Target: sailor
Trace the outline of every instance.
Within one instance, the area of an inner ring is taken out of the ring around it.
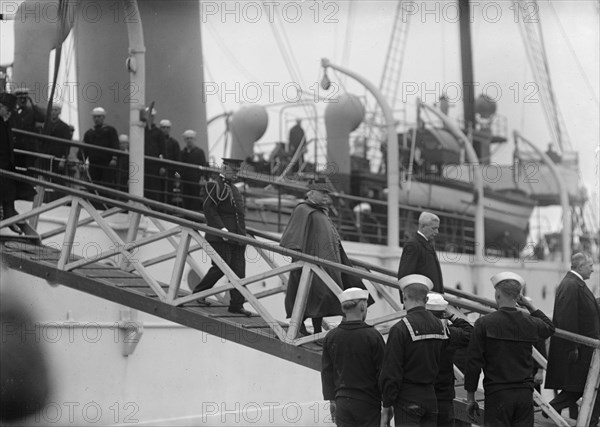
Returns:
[[[202,170],[195,167],[182,167],[181,172],[183,203],[184,209],[192,210],[198,212],[202,210],[203,206],[201,196],[202,182],[205,176]],[[197,166],[207,166],[206,157],[204,151],[196,145],[197,138],[197,133],[193,130],[187,130],[182,134],[185,146],[182,152],[182,162]]]
[[[119,146],[118,133],[114,127],[105,124],[106,112],[102,107],[96,107],[91,112],[94,124],[94,126],[85,132],[83,139],[83,143],[93,146],[112,149],[119,150]],[[114,181],[114,168],[116,168],[118,159],[116,155],[107,151],[92,149],[86,149],[85,155],[89,162],[89,175],[93,183],[106,185]]]
[[[15,111],[11,117],[12,128],[38,134],[45,120],[45,114],[44,110],[37,106],[30,97],[30,93],[28,88],[23,87],[15,89],[14,94],[17,98],[17,106]],[[30,136],[15,134],[15,148],[28,151],[35,153],[39,152],[40,144],[37,138]],[[15,162],[17,166],[26,167],[31,167],[36,165],[36,157],[30,154],[21,154],[15,153]]]
[[[209,181],[206,185],[207,196],[204,202],[204,209],[207,225],[224,231],[245,236],[246,234],[244,202],[242,196],[234,183],[243,161],[237,159],[223,158],[221,173],[214,181]],[[215,251],[239,278],[245,278],[245,252],[246,244],[226,239],[206,232],[205,237]],[[193,293],[201,292],[211,288],[225,274],[213,260],[210,270],[193,289]],[[242,307],[245,301],[243,296],[236,288],[230,291],[230,299],[229,312],[250,316],[253,314]]]
[[[484,425],[497,426],[533,426],[534,419],[533,398],[534,383],[532,373],[533,369],[532,346],[536,343],[551,336],[554,332],[555,328],[549,318],[541,311],[536,309],[532,303],[524,298],[521,292],[525,284],[523,277],[511,272],[503,272],[492,276],[491,281],[495,289],[495,297],[499,310],[477,319],[469,346],[464,386],[467,392],[468,412],[472,418],[479,414],[479,407],[474,396],[482,369],[484,373],[483,383],[485,399]],[[527,308],[529,315],[516,307],[520,305]]]
[[[330,409],[333,420],[338,426],[365,426],[380,427],[381,396],[378,386],[378,382],[385,346],[382,336],[376,329],[366,323],[368,291],[358,288],[349,288],[337,295],[345,316],[339,326],[328,333],[323,344],[321,377],[324,400],[330,400]]]
[[[16,107],[17,99],[13,94],[5,93],[0,93],[0,168],[15,173],[14,142],[10,122],[9,120]],[[18,214],[14,205],[18,191],[17,187],[19,182],[10,178],[4,177],[0,180],[0,199],[2,210],[2,221]],[[20,228],[16,225],[12,225],[8,227],[13,233],[21,234]]]
[[[144,164],[144,197],[161,202],[166,202],[166,196],[168,192],[166,179],[166,171],[165,164],[160,160],[166,158],[166,138],[163,132],[155,125],[154,121],[156,114],[156,109],[147,107],[145,110],[147,117],[147,125],[144,130],[144,138],[145,154],[146,158]],[[157,158],[151,161],[148,157]]]
[[[165,136],[165,146],[164,159],[179,162],[181,161],[181,148],[178,141],[170,135],[172,125],[171,121],[167,119],[164,119],[159,122],[160,131],[161,130]],[[174,187],[174,174],[180,170],[180,168],[170,164],[163,165],[165,175],[167,191],[166,198],[168,204],[169,202],[168,198]]]
[[[70,151],[70,147],[64,143],[52,141],[44,141],[44,150],[41,151],[54,157],[51,164],[52,165],[51,172],[62,174],[65,173],[65,163]],[[48,127],[48,132],[49,136],[66,140],[70,140],[72,135],[69,125],[60,119],[60,115],[62,111],[62,105],[56,102],[52,107],[50,119],[50,123]]]
[[[447,337],[445,328],[441,321],[430,312],[426,310],[427,296],[433,287],[432,281],[426,276],[414,274],[403,277],[398,283],[402,293],[407,313],[405,317],[391,328],[387,343],[379,382],[382,393],[383,406],[381,420],[381,425],[389,426],[393,416],[396,426],[412,425],[435,426],[437,417],[437,403],[434,385],[439,369],[441,348]]]
[[[398,279],[401,279],[407,275],[414,274],[419,274],[424,275],[431,279],[433,286],[433,290],[438,293],[444,293],[442,272],[433,242],[438,232],[440,221],[439,217],[429,212],[422,212],[418,221],[418,230],[412,238],[404,245],[399,265],[398,274]]]
[[[437,426],[440,427],[455,426],[455,421],[453,402],[455,397],[454,356],[457,350],[468,346],[473,327],[468,321],[460,317],[461,313],[447,302],[441,294],[431,292],[428,295],[428,300],[425,308],[443,321],[449,339],[443,341],[440,359],[439,372],[435,381],[435,389],[438,407]]]

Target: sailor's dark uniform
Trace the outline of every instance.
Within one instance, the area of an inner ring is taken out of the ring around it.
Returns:
[[[441,321],[423,307],[415,307],[410,309],[405,317],[391,328],[385,351],[380,381],[383,405],[385,407],[393,406],[395,425],[417,425],[436,426],[437,404],[434,384],[439,370],[440,356],[443,341],[448,338],[443,325]]]
[[[218,229],[227,228],[229,232],[241,235],[246,235],[244,203],[242,196],[236,186],[219,174],[215,181],[208,182],[206,187],[207,196],[204,203],[204,209],[207,225]],[[245,244],[233,241],[224,241],[221,237],[207,233],[206,239],[229,266],[237,276],[241,278],[245,277]],[[211,267],[199,284],[195,286],[194,293],[210,289],[224,274],[218,266],[213,262]],[[235,289],[230,291],[231,298],[230,309],[241,309],[245,300],[241,293]]]
[[[323,345],[321,377],[322,381],[323,395],[325,400],[336,400],[336,422],[340,425],[370,426],[379,427],[381,407],[381,396],[378,386],[378,380],[384,353],[385,344],[381,335],[376,329],[362,321],[342,321],[338,327],[327,334]]]
[[[475,322],[474,330],[468,350],[468,358],[465,376],[465,389],[469,392],[476,392],[481,370],[483,369],[484,375],[483,383],[485,394],[484,424],[496,426],[533,426],[534,417],[532,392],[534,387],[532,372],[533,368],[532,347],[535,343],[551,336],[555,329],[549,318],[538,309],[530,315],[515,308],[502,307],[495,312],[482,317]]]
[[[454,417],[453,402],[455,397],[454,376],[454,355],[457,350],[468,346],[473,329],[473,326],[467,321],[458,317],[453,317],[452,324],[447,327],[447,334],[450,338],[443,342],[441,351],[439,371],[435,383],[435,390],[437,399],[438,411],[437,423],[438,427],[450,426],[454,426]]]

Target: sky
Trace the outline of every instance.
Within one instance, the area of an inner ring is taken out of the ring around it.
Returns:
[[[235,111],[242,106],[283,102],[290,106],[285,112],[281,123],[278,109],[269,108],[269,131],[257,144],[268,152],[274,142],[283,138],[295,117],[306,117],[311,111],[296,104],[298,84],[313,97],[335,97],[318,86],[321,78],[320,58],[326,57],[336,64],[345,66],[379,86],[386,57],[397,1],[305,1],[242,2],[204,1],[199,5],[205,68],[205,82],[215,92],[207,97],[207,114],[209,118],[225,111]],[[509,131],[515,129],[544,150],[551,138],[534,77],[527,59],[517,20],[541,21],[553,87],[574,150],[578,152],[583,180],[591,197],[598,200],[599,88],[599,2],[594,0],[524,2],[525,10],[519,13],[513,1],[472,1],[472,31],[475,80],[481,89],[497,100],[498,114],[506,117]],[[397,106],[399,115],[413,121],[417,96],[431,105],[445,88],[456,103],[450,110],[450,116],[462,116],[460,94],[456,89],[461,80],[459,34],[455,4],[451,2],[407,1],[401,25],[410,17]],[[2,43],[0,64],[11,63],[12,23],[3,21],[0,27]],[[365,96],[365,90],[350,79],[330,72],[329,77],[337,84],[338,92],[347,91],[359,96]],[[223,149],[222,124],[218,122],[210,127],[211,153],[218,158]],[[512,138],[495,152],[493,160],[502,163],[511,162],[513,146]],[[549,212],[547,226],[560,229],[560,218]],[[328,102],[321,100],[315,104],[321,114]],[[1,0],[2,10],[16,3]],[[307,126],[309,137],[314,130]]]

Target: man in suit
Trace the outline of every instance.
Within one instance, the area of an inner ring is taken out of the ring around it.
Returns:
[[[420,274],[429,278],[433,283],[433,291],[439,293],[444,293],[443,280],[440,264],[432,242],[438,233],[440,220],[437,216],[429,212],[422,212],[419,218],[418,230],[415,234],[404,246],[399,265],[398,276],[399,280],[408,275],[413,274]]]
[[[224,231],[246,236],[244,201],[238,189],[233,183],[237,178],[242,160],[230,159],[223,159],[221,174],[213,181],[208,182],[206,186],[207,197],[204,203],[204,209],[207,225]],[[225,238],[207,233],[205,238],[239,278],[245,278],[245,244],[233,241],[229,241]],[[213,262],[211,267],[207,273],[193,289],[193,293],[201,292],[211,288],[224,274],[218,266]],[[238,290],[234,289],[229,292],[231,298],[228,312],[251,316],[252,313],[242,308],[245,300],[242,294]]]
[[[184,140],[185,146],[181,153],[181,161],[195,166],[186,167],[182,168],[181,172],[183,203],[183,208],[194,211],[200,211],[204,208],[201,196],[201,183],[205,178],[204,172],[196,167],[197,166],[207,166],[205,151],[196,145],[197,139],[197,135],[196,131],[190,129],[185,131],[182,136]]]
[[[577,253],[572,256],[571,263],[571,269],[565,276],[557,288],[554,309],[553,322],[557,328],[596,339],[600,339],[600,309],[591,290],[585,284],[593,271],[593,263],[591,257],[582,253]],[[550,343],[545,388],[563,390],[549,403],[559,412],[572,405],[582,396],[590,365],[593,352],[592,348],[553,336]],[[600,416],[600,398],[598,396],[592,414],[591,425],[596,425]]]

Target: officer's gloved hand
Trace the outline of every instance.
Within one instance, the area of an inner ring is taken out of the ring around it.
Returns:
[[[467,412],[469,416],[473,419],[475,419],[480,416],[480,410],[479,405],[476,401],[472,401],[467,403]]]
[[[579,351],[577,347],[576,347],[568,353],[568,358],[569,362],[574,363],[578,362],[579,358]]]

